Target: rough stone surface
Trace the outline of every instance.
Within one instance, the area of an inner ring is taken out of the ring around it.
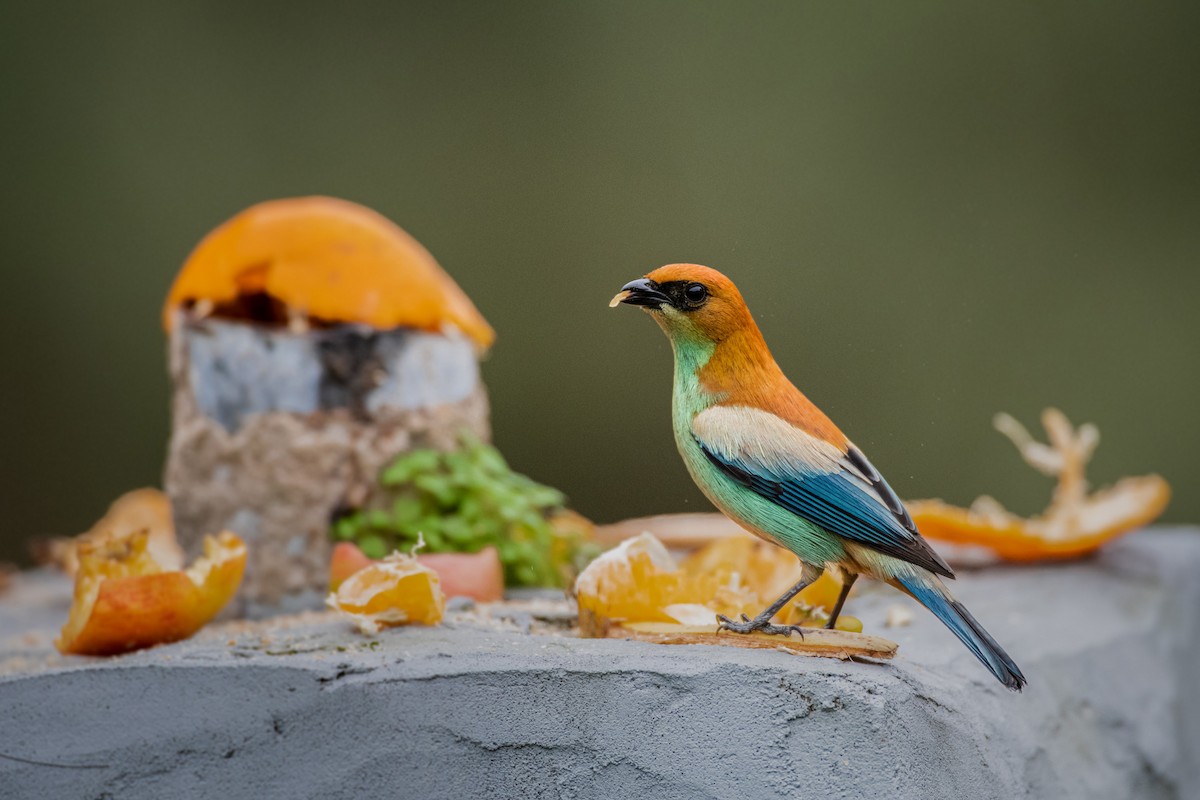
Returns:
[[[1112,545],[1097,559],[1068,565],[1000,568],[962,574],[956,592],[1018,660],[1031,681],[1022,695],[1006,692],[943,627],[918,607],[908,628],[882,628],[888,607],[913,602],[884,587],[873,587],[851,600],[850,611],[902,646],[893,663],[845,663],[773,652],[709,646],[669,646],[527,634],[474,624],[461,615],[448,627],[392,630],[367,639],[329,615],[213,626],[191,641],[107,661],[49,656],[48,642],[66,610],[62,582],[23,578],[0,609],[0,795],[9,798],[564,798],[1055,798],[1200,798],[1200,693],[1194,680],[1200,652],[1200,530],[1176,529],[1137,533]]]
[[[350,326],[300,333],[215,319],[193,321],[180,315],[172,329],[170,358],[173,387],[173,425],[165,478],[181,543],[194,555],[204,535],[230,528],[248,541],[253,552],[235,611],[250,616],[319,607],[326,587],[331,518],[339,511],[368,503],[375,492],[378,472],[398,454],[419,447],[452,448],[463,430],[486,440],[490,434],[487,400],[473,347],[467,339],[407,330],[377,331]]]

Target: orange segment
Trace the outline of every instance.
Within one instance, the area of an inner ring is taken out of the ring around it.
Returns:
[[[716,578],[689,575],[679,569],[663,545],[652,535],[644,533],[624,542],[596,558],[578,576],[575,587],[581,618],[590,615],[600,620],[618,620],[671,622],[675,619],[664,610],[669,606],[690,603],[705,603],[717,593]]]
[[[799,580],[802,572],[795,557],[768,543],[740,536],[713,541],[677,566],[663,545],[650,533],[628,539],[592,562],[580,575],[575,587],[583,631],[589,635],[603,635],[611,622],[677,622],[689,625],[710,623],[715,627],[717,613],[733,618],[756,615]],[[840,580],[827,574],[806,589],[777,616],[788,623],[806,625],[823,624],[840,591]],[[861,623],[850,617],[842,617],[836,627],[843,630],[861,630]]]
[[[1084,470],[1099,440],[1099,432],[1090,424],[1074,429],[1063,413],[1051,408],[1042,413],[1049,444],[1038,443],[1016,420],[1005,414],[996,415],[995,427],[1014,442],[1025,461],[1034,468],[1058,480],[1051,503],[1043,514],[1027,519],[1012,514],[991,497],[982,496],[967,510],[936,500],[919,500],[906,504],[919,530],[928,537],[964,545],[985,546],[1006,560],[1021,561],[1075,558],[1094,551],[1107,541],[1153,521],[1165,510],[1170,498],[1170,486],[1158,475],[1124,478],[1111,487],[1089,494]]]
[[[837,600],[841,590],[842,582],[828,570],[819,577],[817,581],[805,588],[798,597],[802,603],[827,610],[832,610]]]
[[[381,628],[412,623],[434,625],[441,621],[445,607],[445,599],[437,571],[418,563],[413,557],[397,553],[382,561],[373,563],[350,576],[326,599],[329,606],[351,617],[364,633],[374,634]]]
[[[437,571],[443,592],[448,597],[460,596],[472,598],[480,602],[493,602],[503,599],[504,589],[503,569],[496,548],[489,546],[475,553],[431,553],[416,556],[418,562]],[[378,562],[367,557],[358,546],[350,542],[340,542],[333,548],[330,567],[330,591],[336,591],[345,580],[365,567]]]
[[[773,544],[745,536],[735,536],[715,541],[697,551],[684,561],[683,570],[692,574],[714,574],[723,586],[735,578],[751,590],[746,601],[755,610],[737,609],[736,613],[746,613],[752,616],[790,588],[802,577],[801,565],[795,556]],[[815,610],[822,609],[826,612],[833,608],[841,589],[841,580],[828,570],[798,595],[780,614],[780,618],[797,625],[813,621]]]
[[[204,539],[204,555],[187,570],[164,570],[149,551],[149,533],[143,530],[124,536],[104,536],[80,542],[74,599],[67,621],[55,646],[66,654],[110,655],[188,638],[209,622],[232,598],[241,582],[246,560],[246,545],[234,534],[227,532]]]
[[[472,339],[481,351],[493,344],[495,333],[467,296],[420,243],[388,219],[361,205],[330,197],[303,197],[268,201],[248,208],[208,234],[189,256],[171,288],[163,312],[164,327],[171,329],[173,311],[191,303],[219,308],[251,295],[266,295],[291,311],[325,322],[360,323],[383,329],[403,326],[438,332],[445,326],[455,327]]]

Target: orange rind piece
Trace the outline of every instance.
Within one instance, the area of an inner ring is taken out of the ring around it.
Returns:
[[[1033,468],[1058,480],[1050,506],[1040,515],[1027,519],[1008,512],[999,502],[988,496],[979,497],[968,510],[935,499],[909,502],[907,506],[921,534],[930,538],[962,545],[983,546],[1005,560],[1021,562],[1077,558],[1089,554],[1116,537],[1154,521],[1165,510],[1170,498],[1170,486],[1158,475],[1123,478],[1111,487],[1089,494],[1084,470],[1100,440],[1096,426],[1087,423],[1076,430],[1062,412],[1048,407],[1041,417],[1050,443],[1037,442],[1020,423],[1007,414],[998,414],[994,421],[995,428],[1014,442],[1024,460]]]
[[[144,529],[148,534],[147,551],[162,569],[168,571],[182,569],[185,559],[184,553],[176,538],[169,498],[162,490],[147,487],[133,490],[122,495],[113,502],[103,517],[87,531],[74,539],[58,539],[51,543],[51,554],[54,561],[70,575],[75,576],[79,563],[77,551],[80,544],[86,541],[96,541],[104,537],[125,537]]]
[[[324,323],[358,323],[380,329],[403,327],[439,332],[448,327],[462,331],[481,352],[491,347],[496,334],[468,297],[419,242],[387,218],[363,206],[341,199],[316,196],[272,200],[247,208],[208,234],[189,255],[170,291],[163,310],[163,325],[170,331],[176,309],[191,308],[197,313],[226,314],[248,300],[264,297],[280,306],[280,322],[302,330],[309,320]]]
[[[439,576],[444,594],[449,597],[458,596],[469,597],[480,602],[492,602],[502,600],[504,593],[503,569],[496,547],[488,546],[474,553],[431,553],[417,555],[419,563],[434,570]]]
[[[350,617],[364,634],[375,634],[382,628],[410,624],[436,625],[442,620],[445,608],[445,597],[437,571],[420,563],[412,556],[396,553],[381,561],[372,563],[354,573],[340,584],[327,598],[327,605]]]
[[[244,573],[247,551],[243,541],[230,531],[204,538],[204,555],[186,570],[166,569],[151,554],[149,532],[144,530],[129,534],[93,537],[79,543],[74,598],[68,619],[55,643],[61,653],[83,655],[112,655],[186,639],[212,620],[236,593]]]
[[[358,546],[350,542],[340,542],[334,546],[331,554],[329,588],[330,592],[336,592],[342,583],[357,572],[377,562],[365,555]]]

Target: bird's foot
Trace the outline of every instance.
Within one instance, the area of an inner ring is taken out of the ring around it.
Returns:
[[[740,622],[731,619],[723,615],[717,615],[718,624],[717,633],[726,630],[740,634],[759,632],[770,635],[782,635],[787,636],[794,632],[804,639],[804,633],[801,627],[797,625],[772,625],[770,616],[761,616],[751,619],[743,613]]]

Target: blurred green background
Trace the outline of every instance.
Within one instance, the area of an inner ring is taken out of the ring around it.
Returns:
[[[487,365],[496,440],[516,468],[567,491],[577,509],[599,520],[707,507],[678,462],[669,431],[670,351],[662,334],[642,314],[605,305],[621,284],[667,261],[700,261],[728,272],[740,285],[785,371],[865,449],[903,497],[940,496],[963,503],[986,491],[1023,513],[1041,509],[1052,484],[1025,467],[989,421],[1001,409],[1032,425],[1046,404],[1099,426],[1103,439],[1091,473],[1095,482],[1158,470],[1176,487],[1168,520],[1196,522],[1200,332],[1200,6],[1195,4],[1049,3],[599,3],[257,4],[213,2],[10,6],[0,36],[4,226],[0,243],[3,383],[0,558],[24,560],[26,538],[85,529],[122,490],[159,482],[169,422],[160,304],[177,267],[206,231],[256,200],[317,192],[346,197],[376,208],[415,234],[460,282],[500,333]]]

